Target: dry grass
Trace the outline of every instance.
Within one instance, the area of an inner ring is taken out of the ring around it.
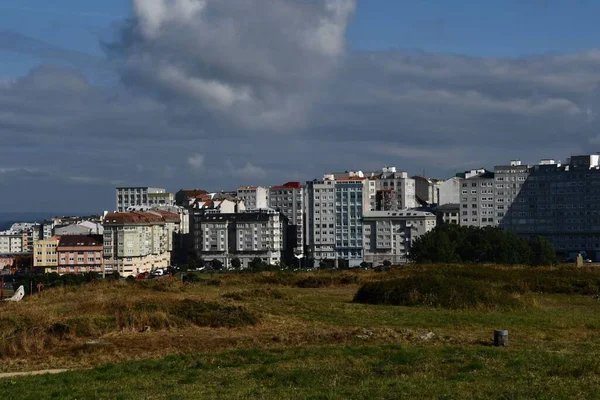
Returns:
[[[0,371],[94,366],[110,362],[164,357],[171,354],[210,353],[236,349],[261,348],[287,348],[315,345],[338,345],[411,343],[435,347],[454,345],[477,348],[490,345],[492,329],[505,328],[510,330],[511,349],[523,350],[544,349],[576,354],[581,351],[599,351],[600,303],[584,295],[526,294],[535,305],[533,309],[488,312],[484,310],[445,310],[417,307],[353,304],[352,299],[362,283],[403,278],[430,269],[458,268],[441,266],[418,266],[379,273],[371,271],[321,272],[306,274],[271,273],[203,276],[204,280],[219,280],[221,285],[183,284],[179,281],[159,281],[137,284],[102,282],[80,287],[52,289],[18,303],[0,304]],[[212,304],[209,308],[218,310],[216,319],[224,323],[198,322],[186,317],[190,310],[177,312],[177,304]],[[497,273],[507,274],[522,270],[517,267],[490,267]],[[555,269],[537,269],[541,275]],[[587,269],[587,273],[600,275],[595,269]]]

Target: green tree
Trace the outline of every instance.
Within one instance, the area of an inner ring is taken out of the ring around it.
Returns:
[[[382,263],[384,267],[389,268],[390,268],[392,264],[391,261],[388,260],[384,260],[383,263]]]
[[[241,268],[241,261],[240,259],[236,257],[237,258],[233,258],[231,261],[232,268],[235,270],[240,270]]]
[[[221,271],[223,268],[223,264],[221,261],[217,259],[213,259],[211,263],[212,268],[216,271]]]
[[[249,264],[249,270],[252,272],[260,272],[264,270],[265,270],[265,265],[263,262],[261,258],[255,257]]]
[[[531,250],[531,259],[530,264],[535,266],[539,266],[554,265],[558,262],[555,249],[551,243],[543,237],[538,236],[536,237],[532,237],[528,240],[528,244]]]

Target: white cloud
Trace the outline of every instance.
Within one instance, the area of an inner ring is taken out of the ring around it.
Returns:
[[[195,170],[197,170],[201,169],[204,165],[205,158],[204,155],[203,155],[196,153],[187,158],[187,162],[190,167]]]

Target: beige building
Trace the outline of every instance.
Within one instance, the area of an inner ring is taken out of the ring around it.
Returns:
[[[55,236],[48,239],[34,241],[34,247],[33,264],[34,268],[39,269],[43,268],[45,273],[58,272],[58,255],[57,248],[60,240],[60,236]]]
[[[179,215],[164,211],[155,210],[144,212],[108,213],[104,219],[104,265],[107,273],[117,271],[122,276],[135,276],[142,273],[169,266],[171,262],[171,254],[173,247],[173,235],[178,229],[180,221]]]

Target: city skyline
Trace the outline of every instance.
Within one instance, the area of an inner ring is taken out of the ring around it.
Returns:
[[[415,175],[447,178],[460,171],[503,164],[514,158],[533,165],[543,158],[565,159],[570,155],[595,153],[600,142],[598,116],[600,104],[598,32],[593,16],[600,12],[600,5],[581,0],[566,6],[555,1],[461,2],[450,4],[438,0],[397,2],[387,1],[318,0],[309,5],[293,0],[275,0],[268,9],[260,2],[178,0],[173,2],[112,0],[94,4],[72,1],[9,0],[0,6],[0,139],[0,190],[2,211],[59,211],[88,212],[112,206],[114,186],[153,185],[175,191],[181,188],[233,189],[246,184],[269,185],[319,178],[325,172],[354,169],[375,170],[390,164]]]

